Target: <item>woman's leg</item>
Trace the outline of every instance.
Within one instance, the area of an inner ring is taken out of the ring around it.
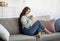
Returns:
[[[44,30],[47,34],[51,34],[52,33],[48,30],[47,29],[46,27]]]
[[[38,19],[39,25],[39,26],[38,32],[42,31],[40,32],[44,31],[49,34],[50,34],[52,33],[48,30],[47,29],[42,22],[43,21],[39,21]]]
[[[39,32],[42,31],[40,32],[44,31],[45,27],[42,22],[43,21],[38,20],[38,24],[39,28],[38,28],[37,32]]]
[[[38,20],[38,21],[35,22],[31,27],[23,29],[25,34],[29,35],[33,35],[37,32],[36,31],[40,34],[42,31],[46,31],[45,27],[42,23],[42,22]]]
[[[44,32],[45,27],[40,20],[38,20],[28,29],[30,30],[28,30],[30,35],[32,35],[36,34],[36,32],[40,34],[43,30]]]
[[[36,35],[39,39],[41,35],[41,32],[44,31],[49,34],[51,34],[51,32],[47,30],[47,29],[42,22],[43,21],[38,20],[39,28],[37,30],[37,34]]]
[[[38,23],[39,29],[38,27],[36,37],[40,38],[42,30],[43,32],[45,28],[45,26],[41,23],[43,22],[39,20],[37,21]]]
[[[39,26],[39,21],[36,21],[32,26],[28,28],[24,28],[22,29],[24,33],[25,34],[30,35],[34,35],[36,32],[37,30],[38,32],[38,28],[40,33],[42,31],[40,27]],[[39,28],[40,28],[40,29],[39,30]]]

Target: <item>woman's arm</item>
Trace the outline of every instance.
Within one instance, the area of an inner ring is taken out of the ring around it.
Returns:
[[[31,20],[27,18],[24,16],[22,16],[21,21],[21,22],[23,26],[24,27],[29,28],[27,27],[31,26]]]

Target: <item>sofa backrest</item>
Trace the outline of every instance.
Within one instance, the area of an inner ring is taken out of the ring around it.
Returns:
[[[11,34],[16,34],[22,31],[19,31],[18,22],[18,18],[0,18],[0,24],[2,24],[10,33]],[[44,19],[45,20],[49,20],[50,18],[50,16],[39,16],[35,17],[36,19],[34,20],[39,20],[37,19],[41,20]]]
[[[15,34],[19,33],[18,28],[18,18],[0,18],[0,24],[2,24],[10,33],[11,34]]]
[[[37,16],[36,15],[35,20],[43,20],[47,21],[51,19],[51,16],[47,15],[43,16]]]

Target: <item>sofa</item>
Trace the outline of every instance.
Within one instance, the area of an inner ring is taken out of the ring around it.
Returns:
[[[60,41],[60,33],[59,32],[53,33],[49,35],[49,34],[44,34],[43,32],[41,36],[41,38],[36,38],[35,36],[28,36],[28,35],[26,35],[19,33],[19,28],[18,28],[18,18],[0,18],[0,24],[2,24],[9,32],[10,33],[9,41]],[[0,41],[3,41],[2,39]],[[44,17],[43,19],[46,18]],[[38,18],[39,19],[39,18]],[[48,19],[48,18],[47,18]],[[46,20],[46,19],[45,19]],[[5,40],[4,41],[5,41]]]

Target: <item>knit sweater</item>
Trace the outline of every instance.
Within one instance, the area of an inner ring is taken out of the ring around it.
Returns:
[[[21,19],[22,26],[24,29],[24,27],[28,28],[33,25],[32,20],[27,16],[22,16]]]

